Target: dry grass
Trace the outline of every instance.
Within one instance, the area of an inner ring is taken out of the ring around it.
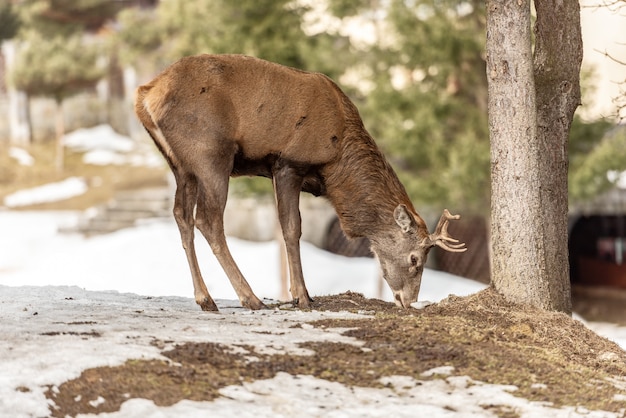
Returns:
[[[78,378],[62,384],[57,391],[48,391],[47,395],[54,403],[53,416],[74,416],[80,413],[99,413],[119,410],[121,404],[130,398],[149,398],[159,405],[171,405],[183,399],[206,401],[220,397],[219,388],[247,381],[271,378],[279,371],[297,375],[308,375],[353,386],[381,388],[381,377],[396,375],[411,376],[418,380],[446,378],[442,376],[422,377],[421,373],[434,367],[445,365],[453,366],[455,375],[466,375],[477,381],[518,386],[515,396],[551,403],[554,407],[571,406],[622,413],[626,405],[621,399],[625,396],[626,353],[613,343],[600,337],[566,315],[508,303],[491,288],[469,297],[449,299],[420,311],[399,309],[394,304],[368,299],[352,293],[316,298],[314,309],[372,312],[371,316],[360,319],[330,319],[312,322],[313,326],[348,329],[344,334],[364,341],[364,349],[343,343],[323,342],[308,342],[300,345],[315,353],[310,357],[285,354],[269,355],[257,352],[254,347],[240,346],[236,353],[230,347],[218,344],[185,342],[162,354],[173,362],[132,360],[119,367],[103,367],[87,370]],[[492,404],[483,406],[500,417],[516,417],[519,413],[504,405]],[[87,402],[100,396],[107,401],[95,407]]]
[[[31,145],[28,150],[37,163],[32,166],[22,166],[9,156],[6,148],[0,148],[0,203],[8,195],[19,190],[38,186],[76,176],[85,178],[90,186],[88,192],[83,195],[66,200],[24,207],[19,209],[56,210],[82,210],[109,201],[116,191],[136,188],[166,185],[166,174],[168,169],[165,164],[161,167],[105,166],[90,165],[82,163],[82,153],[65,150],[65,166],[63,172],[57,172],[54,161],[55,156],[54,143],[47,143]]]

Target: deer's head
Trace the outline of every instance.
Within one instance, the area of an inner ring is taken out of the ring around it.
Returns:
[[[425,222],[417,215],[410,212],[405,205],[398,205],[393,213],[396,225],[392,228],[393,233],[381,240],[373,241],[372,249],[378,257],[381,267],[383,276],[393,292],[396,304],[406,308],[418,298],[423,270],[431,247],[437,246],[451,252],[463,252],[467,249],[464,244],[448,235],[447,228],[450,220],[459,219],[460,215],[452,215],[445,209],[433,234],[429,234]]]

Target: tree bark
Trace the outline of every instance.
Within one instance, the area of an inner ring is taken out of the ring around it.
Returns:
[[[571,313],[571,297],[568,254],[568,162],[568,137],[574,113],[581,101],[580,82],[580,69],[583,56],[579,1],[543,0],[534,0],[537,17],[535,26],[536,40],[534,59],[534,70],[537,104],[537,133],[540,150],[539,168],[544,226],[546,230],[544,247],[545,251],[546,268],[549,275],[550,308]]]
[[[492,283],[495,289],[511,301],[549,307],[549,278],[544,257],[544,245],[548,241],[542,219],[543,213],[539,169],[540,151],[537,134],[536,99],[531,44],[530,1],[488,0],[487,5],[487,73],[489,85],[488,111],[491,148],[491,174],[492,198],[491,202],[492,244]]]
[[[489,85],[488,111],[491,147],[492,203],[492,283],[495,289],[511,301],[531,304],[546,309],[571,313],[571,303],[567,241],[567,172],[568,168],[567,141],[573,114],[580,101],[579,75],[582,51],[578,2],[573,1],[535,0],[537,14],[535,55],[533,61],[530,28],[530,0],[487,0],[487,73]]]

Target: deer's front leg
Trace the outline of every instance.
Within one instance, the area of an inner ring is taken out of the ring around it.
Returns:
[[[290,280],[290,291],[296,304],[302,308],[310,308],[312,301],[305,286],[302,269],[300,250],[301,224],[301,219],[299,209],[299,197],[303,182],[303,177],[297,173],[295,169],[286,165],[281,165],[279,161],[276,166],[273,173],[273,180],[279,220],[283,234],[288,259]]]

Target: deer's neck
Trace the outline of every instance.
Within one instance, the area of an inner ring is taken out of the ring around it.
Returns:
[[[406,205],[411,211],[416,212],[403,186],[395,173],[367,132],[363,132],[351,137],[344,138],[341,156],[337,161],[328,165],[323,173],[326,190],[326,195],[337,211],[344,232],[350,237],[364,237],[373,238],[390,230],[395,225],[393,216],[394,210],[400,203]]]

